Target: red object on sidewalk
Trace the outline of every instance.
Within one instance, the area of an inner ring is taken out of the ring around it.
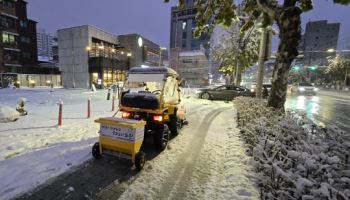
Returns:
[[[59,111],[58,122],[58,126],[62,126],[62,113],[63,107],[63,103],[62,100],[59,104]]]
[[[91,108],[90,110],[91,101],[89,97],[88,102],[88,103],[87,107],[88,105],[87,110],[87,118],[90,118],[91,114]]]
[[[114,111],[115,107],[114,105],[115,97],[113,94],[112,99],[112,111]]]

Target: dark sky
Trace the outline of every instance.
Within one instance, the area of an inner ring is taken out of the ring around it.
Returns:
[[[170,13],[170,7],[177,4],[177,0],[172,0],[167,4],[163,3],[163,0],[28,0],[28,16],[32,19],[38,22],[38,27],[44,28],[50,33],[54,33],[57,29],[86,24],[94,25],[107,31],[115,34],[138,33],[165,47],[169,47]],[[337,22],[342,22],[339,36],[338,49],[350,49],[350,6],[333,5],[332,0],[313,0],[316,2],[313,10],[303,14],[303,30],[305,27],[305,23],[309,20],[327,20],[332,23]],[[273,44],[275,50],[277,44]]]

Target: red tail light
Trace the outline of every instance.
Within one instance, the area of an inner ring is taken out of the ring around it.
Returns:
[[[128,112],[122,112],[122,118],[129,118],[131,114]]]
[[[155,121],[162,122],[163,118],[161,115],[156,115],[154,116],[153,117],[154,122]]]

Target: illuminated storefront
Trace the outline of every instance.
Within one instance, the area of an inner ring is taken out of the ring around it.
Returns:
[[[126,72],[128,69],[127,55],[122,47],[103,41],[99,40],[95,38],[92,38],[92,45],[87,48],[89,55],[89,66],[90,80],[90,84],[94,84],[98,88],[104,88],[109,87],[114,84],[120,83],[125,81]]]

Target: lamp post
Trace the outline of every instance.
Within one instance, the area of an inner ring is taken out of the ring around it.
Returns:
[[[130,51],[128,54],[127,52],[127,65],[128,71],[130,68],[130,64],[131,66],[130,61],[132,54]]]
[[[164,47],[160,47],[159,54],[159,68],[161,66],[162,60],[162,50],[166,50],[166,48]]]
[[[99,88],[102,89],[103,87],[103,74],[102,59],[102,53],[104,49],[103,43],[101,42],[102,43],[98,46],[99,52],[99,67],[98,80]]]

